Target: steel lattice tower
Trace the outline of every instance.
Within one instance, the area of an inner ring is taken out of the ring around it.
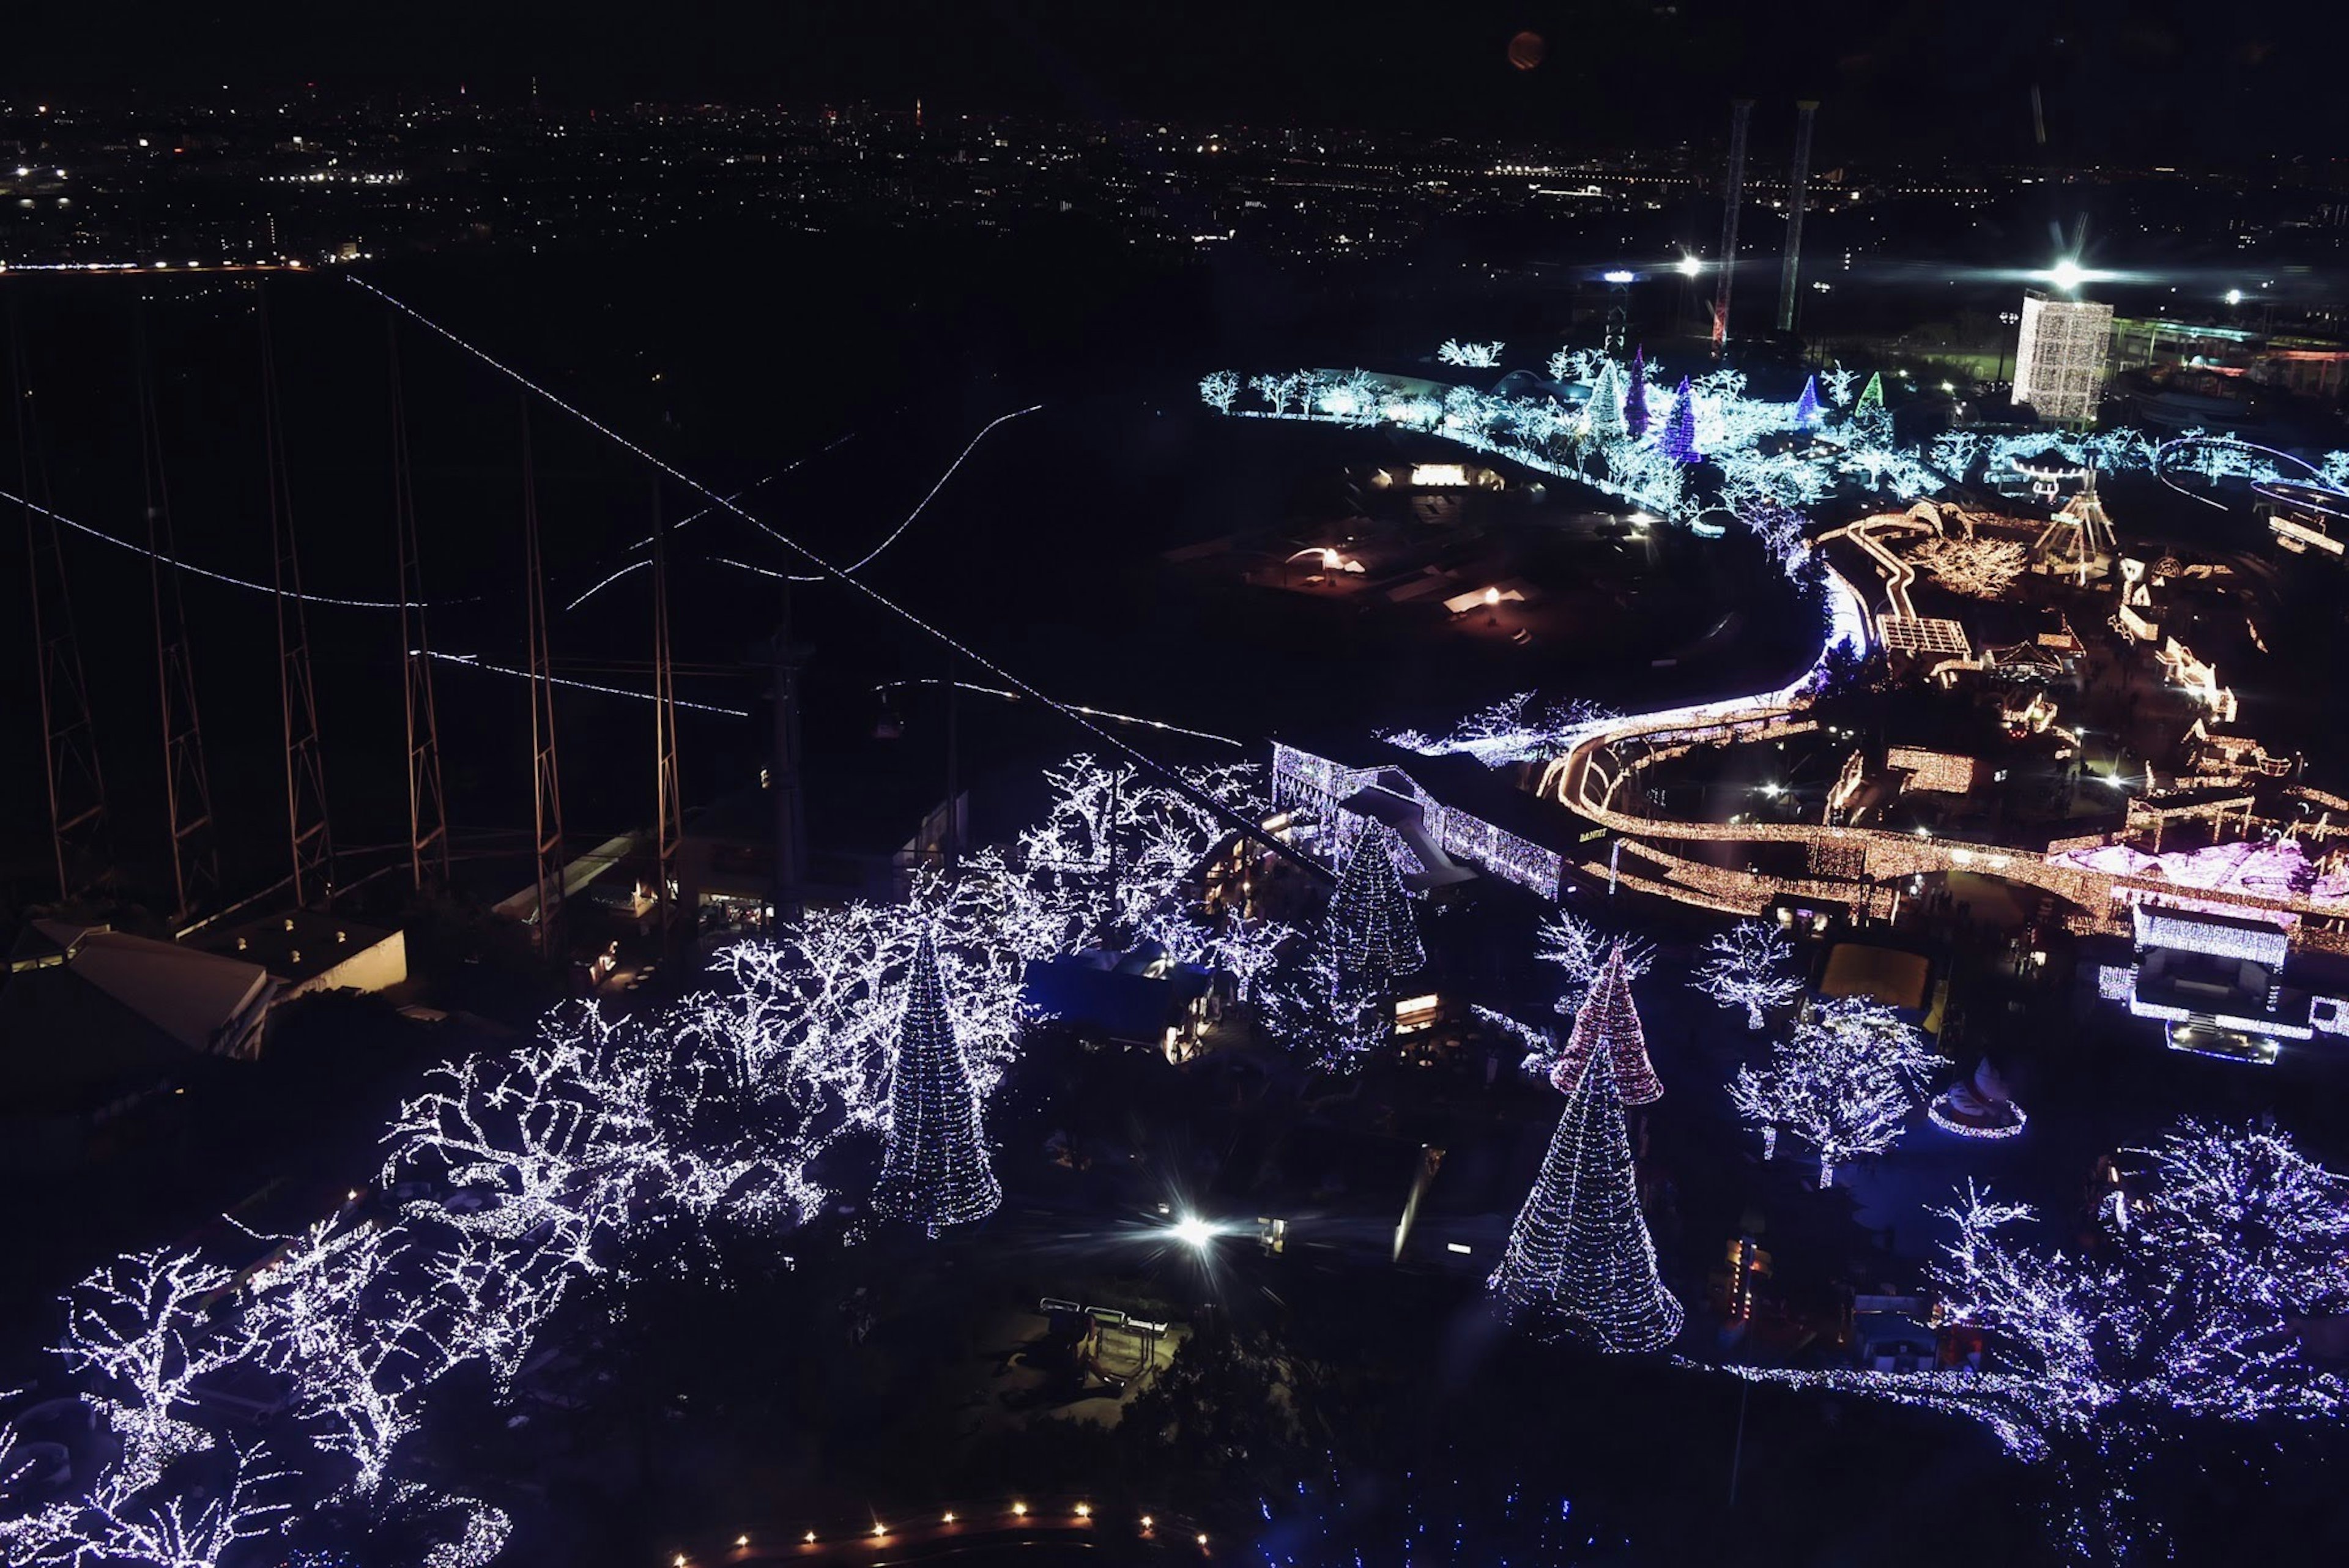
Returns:
[[[150,372],[143,315],[139,323],[138,398],[140,408],[150,576],[165,767],[166,800],[174,879],[173,926],[178,926],[219,893],[221,884],[217,843],[192,669],[181,581],[176,556],[160,426]]]
[[[534,839],[537,891],[535,944],[541,959],[554,959],[563,952],[561,931],[564,900],[564,833],[554,718],[551,664],[527,394],[522,400],[522,443],[527,631],[530,670]]]
[[[287,800],[292,890],[296,906],[331,901],[334,889],[334,850],[324,783],[315,681],[307,637],[266,290],[259,290],[263,352],[264,438],[273,545]]]
[[[1814,124],[1818,103],[1814,99],[1797,102],[1798,119],[1790,178],[1788,223],[1782,270],[1777,327],[1781,332],[1793,331],[1795,317],[1801,242]]]
[[[1754,99],[1736,99],[1733,101],[1733,117],[1723,192],[1723,214],[1715,301],[1713,306],[1713,336],[1715,357],[1719,358],[1725,348],[1737,250],[1748,130]]]
[[[418,892],[448,888],[450,869],[448,829],[416,524],[413,483],[400,372],[397,318],[387,313],[393,472],[393,503],[399,591],[399,629],[404,683],[412,885]]]
[[[47,796],[59,898],[67,901],[106,876],[108,814],[102,774],[56,521],[36,499],[36,489],[46,491],[45,470],[36,487],[34,419],[13,297],[8,317],[19,490],[25,522],[30,590],[30,623],[36,662],[35,675],[40,704]]]
[[[675,939],[680,913],[676,906],[678,861],[682,841],[681,799],[677,747],[677,722],[666,573],[666,532],[660,504],[658,478],[653,483],[654,703],[656,722],[657,784],[657,815],[655,826],[657,920],[665,947]]]

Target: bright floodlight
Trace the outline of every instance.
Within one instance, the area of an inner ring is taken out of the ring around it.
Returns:
[[[2085,274],[2075,258],[2066,256],[2057,260],[2049,272],[2050,280],[2057,288],[2068,291],[2076,289],[2085,280]]]
[[[1628,285],[1635,280],[1635,274],[1630,270],[1609,270],[1601,275],[1604,282],[1616,285]]]
[[[2242,291],[2239,288],[2230,288],[2225,295],[2225,302],[2231,306],[2240,305],[2243,298]]]
[[[1698,275],[1702,269],[1702,262],[1696,255],[1684,254],[1677,264],[1677,268],[1683,276],[1692,277]]]
[[[1195,1250],[1204,1251],[1211,1243],[1217,1231],[1213,1224],[1195,1216],[1185,1215],[1172,1227],[1173,1233],[1177,1240]]]

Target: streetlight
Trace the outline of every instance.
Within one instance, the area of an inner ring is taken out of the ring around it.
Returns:
[[[1693,278],[1701,275],[1702,265],[1700,258],[1693,254],[1684,253],[1676,265],[1678,270],[1683,277]]]
[[[2230,288],[2224,296],[2225,303],[2231,306],[2238,306],[2241,304],[2244,296],[2240,288]]]
[[[1211,1246],[1218,1231],[1213,1223],[1193,1215],[1185,1214],[1170,1228],[1175,1240],[1203,1253]]]
[[[2075,291],[2087,277],[2075,257],[2065,256],[2058,259],[2049,270],[2048,276],[2055,287],[2066,292]]]

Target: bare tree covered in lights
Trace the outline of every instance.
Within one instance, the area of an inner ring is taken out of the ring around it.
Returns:
[[[1922,1034],[1887,1007],[1863,998],[1847,997],[1823,1003],[1775,1044],[1763,1067],[1741,1066],[1729,1087],[1733,1106],[1764,1130],[1766,1156],[1773,1151],[1780,1127],[1814,1147],[1820,1158],[1819,1187],[1830,1186],[1837,1168],[1859,1156],[1883,1152],[1898,1140],[1932,1072],[1949,1064],[1927,1046]]]
[[[1229,414],[1232,404],[1238,395],[1240,389],[1239,379],[1233,371],[1218,370],[1208,374],[1200,380],[1199,389],[1203,400],[1221,413]]]
[[[1691,984],[1724,1006],[1744,1008],[1749,1030],[1757,1032],[1764,1027],[1766,1011],[1785,1005],[1801,994],[1802,983],[1785,971],[1792,959],[1792,945],[1780,929],[1758,921],[1745,921],[1708,940],[1702,950],[1707,958]]]
[[[2012,1229],[2033,1217],[2027,1205],[1995,1201],[1970,1186],[1942,1215],[1957,1227],[1933,1278],[1948,1320],[1978,1327],[1990,1338],[1985,1368],[1913,1373],[1745,1371],[1757,1379],[1878,1397],[1964,1417],[1986,1427],[2013,1456],[2054,1468],[2060,1540],[2081,1561],[2116,1563],[2171,1558],[2174,1491],[2159,1477],[2188,1440],[2241,1432],[2252,1463],[2279,1451],[2273,1435],[2293,1421],[2334,1426],[2349,1416],[2349,1379],[2313,1354],[2305,1337],[2311,1324],[2349,1314],[2349,1181],[2302,1156],[2290,1137],[2269,1126],[2225,1127],[2189,1120],[2146,1151],[2142,1194],[2104,1222],[2094,1247],[2072,1253],[2029,1249],[2012,1239]]]

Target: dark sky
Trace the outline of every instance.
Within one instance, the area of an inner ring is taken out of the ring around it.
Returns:
[[[1682,0],[1675,6],[1621,0],[1497,5],[1477,0],[1299,5],[1280,0],[903,0],[815,5],[737,0],[269,0],[78,5],[52,1],[13,18],[0,77],[16,88],[61,92],[75,86],[445,85],[509,92],[535,73],[549,97],[582,101],[642,96],[787,101],[925,97],[933,109],[1070,113],[1094,118],[1209,116],[1285,123],[1396,125],[1609,142],[1717,139],[1732,91],[1760,98],[1757,144],[1783,141],[1795,97],[1821,98],[1821,154],[1830,161],[1879,151],[2030,152],[2032,85],[2041,85],[2052,156],[2067,162],[2136,156],[2164,162],[2270,154],[2324,159],[2343,151],[2340,50],[2345,30],[2333,5],[2138,0]],[[1531,71],[1511,67],[1508,41],[1522,29],[1543,36],[1547,57]]]

